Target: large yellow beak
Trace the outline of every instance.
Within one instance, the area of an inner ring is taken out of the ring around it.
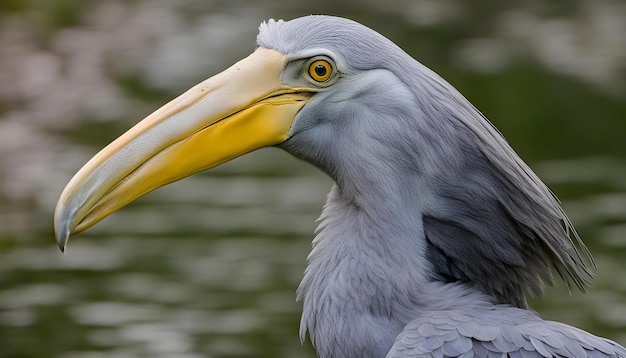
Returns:
[[[81,168],[64,189],[57,204],[54,221],[57,243],[63,251],[70,236],[82,232],[135,199],[157,188],[195,173],[211,168],[259,148],[278,144],[286,140],[294,118],[310,96],[312,89],[291,87],[281,83],[281,74],[287,63],[286,56],[276,51],[259,47],[255,52],[223,72],[197,85],[151,114],[102,150]]]

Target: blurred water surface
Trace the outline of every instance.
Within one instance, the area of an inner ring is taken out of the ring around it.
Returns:
[[[492,120],[522,156],[555,191],[598,262],[597,281],[588,294],[571,293],[560,283],[532,305],[546,317],[566,322],[626,344],[626,40],[626,3],[622,1],[462,1],[458,0],[310,1],[82,1],[72,0],[36,1],[11,0],[0,3],[0,357],[100,358],[113,357],[314,357],[310,344],[300,345],[297,334],[300,310],[294,292],[301,277],[319,211],[332,182],[319,172],[275,149],[263,150],[157,191],[131,205],[72,242],[65,255],[58,253],[52,231],[52,214],[57,197],[70,176],[101,147],[156,108],[195,83],[217,73],[253,50],[257,24],[268,18],[291,18],[317,12],[350,17],[380,31],[452,83]]]

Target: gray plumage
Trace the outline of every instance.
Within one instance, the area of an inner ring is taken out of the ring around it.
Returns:
[[[544,285],[552,283],[552,268],[570,284],[583,289],[591,280],[593,261],[552,193],[517,155],[490,122],[453,87],[381,35],[353,21],[335,17],[311,16],[285,22],[272,20],[261,25],[257,44],[286,54],[294,64],[318,54],[333,58],[339,73],[337,82],[315,95],[297,115],[288,138],[280,147],[326,172],[335,182],[323,211],[298,297],[303,303],[301,339],[308,333],[320,357],[507,356],[626,356],[626,350],[616,344],[562,324],[544,321],[526,309],[526,296],[540,294]],[[282,81],[295,84],[302,73],[288,66]]]
[[[127,203],[149,191],[199,171],[218,165],[257,148],[273,144],[325,171],[335,182],[322,212],[304,276],[296,294],[303,305],[300,335],[304,341],[307,333],[321,358],[363,357],[368,358],[430,356],[525,357],[529,356],[626,357],[626,348],[561,323],[544,321],[527,308],[526,297],[540,294],[544,285],[552,283],[553,269],[570,285],[584,289],[592,277],[593,261],[553,194],[518,156],[486,118],[446,81],[418,62],[381,35],[351,20],[322,16],[310,16],[286,22],[272,21],[262,24],[256,43],[263,48],[221,73],[202,82],[147,117],[95,156],[72,178],[61,195],[55,211],[55,230],[59,246],[63,251],[70,236],[87,229]]]
[[[414,357],[503,357],[550,357],[623,357],[625,353],[624,348],[609,340],[593,336],[576,328],[557,322],[543,320],[533,312],[503,305],[494,305],[477,309],[462,309],[446,311],[434,311],[426,313],[408,324],[396,340],[394,346],[387,356],[389,358]]]

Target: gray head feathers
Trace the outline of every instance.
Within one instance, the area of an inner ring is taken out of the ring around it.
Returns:
[[[415,192],[427,192],[435,199],[420,205],[420,214],[413,220],[422,221],[423,230],[405,240],[423,240],[430,279],[445,282],[460,282],[486,293],[499,302],[526,307],[525,296],[539,294],[543,286],[552,282],[551,266],[568,282],[582,289],[593,276],[585,261],[593,262],[554,195],[519,157],[486,118],[446,81],[412,58],[383,36],[351,20],[322,16],[310,16],[286,22],[271,20],[261,25],[257,44],[291,55],[322,49],[329,51],[348,68],[356,73],[364,73],[371,70],[385,70],[401,82],[411,96],[404,109],[386,108],[384,103],[376,103],[377,107],[358,107],[358,116],[344,108],[343,118],[377,126],[366,140],[352,140],[364,146],[385,140],[381,149],[336,147],[327,145],[323,149],[299,156],[314,163],[332,175],[339,187],[352,185],[349,179],[371,174],[371,181],[359,179],[363,182],[375,183],[377,172],[354,172],[356,165],[351,166],[337,158],[350,155],[353,161],[359,158],[357,153],[366,151],[383,165],[383,159],[394,158],[393,164],[385,160],[384,166],[396,165],[396,172],[388,180],[407,181],[414,176],[421,185]],[[356,126],[344,125],[335,132],[347,139],[357,135],[346,130]],[[379,93],[389,92],[391,88],[376,88]],[[587,260],[581,257],[578,250],[582,251]]]

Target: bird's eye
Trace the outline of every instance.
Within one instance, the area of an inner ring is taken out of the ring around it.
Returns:
[[[311,59],[307,63],[305,70],[306,78],[311,82],[316,85],[321,86],[327,86],[333,83],[330,81],[335,77],[336,71],[334,65],[330,59],[326,57],[319,56]]]
[[[324,82],[329,79],[332,73],[332,66],[327,61],[323,60],[316,60],[310,64],[309,69],[309,75],[315,80],[319,82]]]

